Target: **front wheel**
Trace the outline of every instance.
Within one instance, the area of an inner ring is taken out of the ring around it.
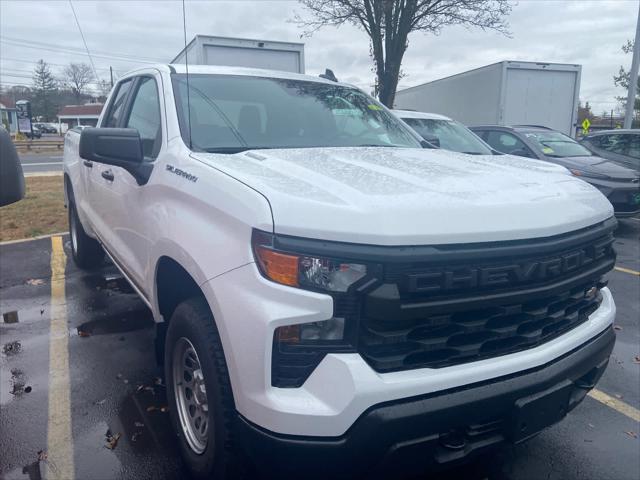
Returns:
[[[170,414],[173,426],[177,435],[182,456],[194,476],[200,479],[211,479],[238,478],[240,474],[235,456],[231,432],[231,424],[235,411],[231,387],[221,343],[210,309],[204,298],[192,298],[178,305],[171,318],[165,340],[165,359],[164,366]]]
[[[73,200],[69,202],[68,210],[72,255],[75,263],[79,268],[87,270],[95,268],[101,265],[104,260],[104,251],[98,241],[88,236],[83,228],[76,209],[75,203]]]

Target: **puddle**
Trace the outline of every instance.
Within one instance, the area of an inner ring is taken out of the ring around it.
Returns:
[[[4,344],[2,351],[5,356],[11,356],[16,354],[20,352],[22,350],[22,346],[20,342],[21,341],[15,341]]]
[[[153,323],[152,313],[147,307],[121,313],[116,316],[111,316],[86,322],[77,327],[72,333],[81,336],[87,336],[122,333],[145,329],[151,327]]]
[[[108,294],[120,293],[127,294],[134,294],[135,292],[131,286],[125,278],[119,275],[108,275],[101,274],[97,275],[92,275],[84,277],[83,281],[91,288],[98,291],[104,291]]]
[[[18,311],[12,311],[11,312],[7,312],[2,315],[3,319],[3,323],[11,324],[14,323],[18,323],[19,321]]]

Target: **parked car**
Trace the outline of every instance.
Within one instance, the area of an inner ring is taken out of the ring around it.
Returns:
[[[640,171],[640,130],[634,129],[618,129],[614,130],[610,130],[594,132],[582,138],[580,142],[595,154],[626,167]]]
[[[42,133],[53,134],[58,133],[58,129],[54,127],[49,124],[41,123],[35,123],[34,126],[38,128],[41,132]]]
[[[607,197],[614,207],[616,217],[626,217],[640,213],[640,174],[636,171],[595,155],[587,148],[568,136],[548,128],[537,126],[477,126],[470,129],[475,132],[494,149],[504,153],[543,160],[564,166],[572,173],[596,187]]]
[[[32,125],[32,131],[24,132],[22,132],[27,138],[32,139],[37,139],[41,138],[42,134],[42,133],[39,128],[38,128],[34,125]]]
[[[560,420],[581,401],[602,375],[614,344],[615,301],[601,277],[615,266],[613,207],[599,191],[555,165],[502,156],[489,159],[422,147],[416,135],[379,102],[355,87],[327,79],[279,71],[193,65],[161,65],[142,68],[123,76],[114,87],[96,128],[69,131],[65,137],[64,180],[73,261],[82,269],[100,266],[106,252],[152,312],[157,325],[156,351],[164,366],[170,417],[184,461],[197,478],[230,478],[239,451],[244,469],[250,464],[269,471],[267,478],[362,478],[379,471],[420,474],[428,466],[451,464],[507,442],[522,442]]]
[[[393,110],[393,113],[413,129],[419,135],[426,141],[435,146],[447,150],[463,153],[478,155],[489,155],[493,154],[492,149],[474,133],[462,124],[442,115],[430,113],[419,112],[404,110]]]

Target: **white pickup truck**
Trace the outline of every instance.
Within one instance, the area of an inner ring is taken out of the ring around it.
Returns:
[[[614,266],[613,233],[616,224],[611,205],[599,191],[555,165],[507,156],[468,155],[423,147],[415,134],[374,99],[350,85],[305,75],[223,67],[163,65],[136,70],[117,81],[96,127],[69,132],[65,138],[64,175],[74,260],[82,268],[96,268],[107,254],[152,311],[157,325],[157,351],[164,364],[171,417],[185,462],[197,478],[228,478],[253,464],[280,478],[319,477],[399,476],[401,471],[417,472],[469,458],[505,442],[522,442],[563,418],[601,377],[613,346],[615,306],[603,276]]]

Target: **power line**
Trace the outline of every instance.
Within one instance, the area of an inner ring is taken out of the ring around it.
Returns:
[[[86,56],[86,52],[80,52],[65,48],[50,46],[40,46],[16,41],[12,40],[0,39],[0,43],[38,50],[43,50],[55,52],[61,52],[70,55]],[[124,58],[119,55],[106,55],[98,54],[94,52],[93,57],[115,60],[128,63],[145,63],[149,64],[164,63],[159,61],[148,61],[131,57]]]
[[[104,51],[94,50],[93,55],[94,57],[98,56],[97,54],[113,56],[135,60],[140,61],[146,60],[155,63],[161,62],[163,61],[151,57],[135,56],[126,54],[114,53],[110,51],[106,52]],[[28,39],[24,39],[2,35],[0,33],[0,39],[10,42],[46,47],[52,47],[51,43],[40,42]],[[52,45],[63,50],[80,54],[84,56],[86,53],[81,49],[67,45],[59,45]]]
[[[85,38],[80,25],[75,9],[73,5],[72,0],[69,0],[69,4],[73,13],[77,26],[85,47],[88,56],[92,67],[95,78],[99,79],[96,69]]]
[[[27,64],[31,65],[35,65],[39,62],[37,61],[30,60],[30,61],[13,58],[5,57],[3,56],[0,60],[0,61],[5,62],[14,62]],[[46,63],[51,66],[65,67],[68,65],[62,64],[49,62],[47,61]],[[97,67],[96,70],[104,71],[108,71],[111,69],[107,68]]]

